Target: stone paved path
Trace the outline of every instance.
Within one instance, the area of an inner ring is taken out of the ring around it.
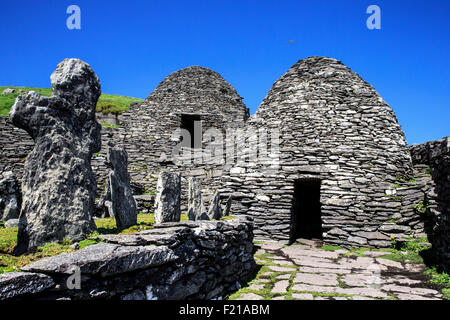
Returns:
[[[236,295],[236,299],[247,300],[262,300],[269,293],[272,299],[281,300],[288,299],[311,300],[364,300],[387,299],[410,300],[442,300],[442,294],[424,279],[423,273],[425,266],[421,264],[401,263],[379,257],[390,253],[389,252],[369,251],[364,252],[364,257],[351,254],[346,250],[327,251],[320,249],[314,241],[300,239],[300,243],[288,246],[272,242],[263,243],[255,254],[255,259],[259,265],[265,265],[248,287],[244,288]]]

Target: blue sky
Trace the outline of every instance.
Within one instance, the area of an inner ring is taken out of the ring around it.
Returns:
[[[0,26],[2,37],[0,49],[0,85],[50,87],[49,76],[59,62],[65,58],[77,57],[89,63],[100,78],[103,92],[145,98],[170,73],[190,65],[201,65],[217,71],[236,88],[253,114],[275,81],[300,59],[315,55],[327,56],[339,59],[369,82],[393,108],[410,144],[439,139],[450,134],[450,79],[450,1],[363,0],[267,1],[262,0],[190,1],[37,0],[21,1],[1,1]],[[366,26],[366,9],[371,3],[381,7],[381,30],[369,30]],[[69,30],[66,26],[66,8],[73,3],[81,8],[81,30]]]

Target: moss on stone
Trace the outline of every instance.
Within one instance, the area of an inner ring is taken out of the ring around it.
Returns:
[[[343,248],[339,246],[331,245],[325,245],[320,248],[321,249],[327,251],[333,251],[342,250]]]

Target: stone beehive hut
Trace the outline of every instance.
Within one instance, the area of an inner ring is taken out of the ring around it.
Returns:
[[[216,72],[206,68],[197,66],[192,66],[173,73],[165,78],[143,103],[132,105],[128,111],[122,115],[119,128],[109,130],[103,140],[112,139],[125,147],[128,153],[130,166],[129,167],[131,178],[147,186],[149,190],[154,190],[156,186],[156,177],[161,170],[183,172],[183,184],[187,182],[185,178],[193,176],[203,179],[204,184],[211,188],[220,186],[220,180],[223,174],[223,168],[221,164],[204,162],[200,163],[196,160],[188,161],[172,158],[172,153],[175,146],[180,145],[180,140],[173,134],[179,129],[184,129],[191,134],[191,143],[187,141],[183,145],[184,155],[194,157],[194,149],[204,148],[210,141],[203,135],[208,129],[215,128],[224,134],[227,128],[234,128],[243,127],[249,115],[249,111],[234,88]],[[202,131],[204,140],[194,144],[194,130]],[[187,186],[183,186],[183,190],[187,190]]]
[[[311,57],[295,63],[273,86],[255,114],[246,123],[248,131],[255,132],[261,128],[278,128],[280,132],[279,169],[274,172],[266,172],[262,164],[247,162],[230,170],[231,174],[226,178],[223,193],[232,193],[241,200],[234,204],[234,211],[250,214],[255,218],[255,238],[268,238],[282,240],[294,240],[298,237],[323,238],[326,242],[347,246],[389,246],[389,232],[407,231],[407,227],[395,228],[391,223],[394,215],[398,215],[400,204],[395,197],[389,197],[392,187],[397,179],[410,177],[412,170],[411,158],[405,138],[392,109],[371,86],[339,61],[322,57]]]
[[[159,171],[164,170],[182,173],[183,193],[187,192],[187,177],[198,177],[206,202],[216,188],[220,190],[223,204],[229,195],[233,195],[232,214],[252,214],[255,219],[255,238],[292,241],[299,237],[322,238],[328,243],[346,246],[364,246],[385,247],[390,245],[391,237],[424,232],[423,220],[413,207],[424,197],[423,186],[430,185],[425,193],[433,194],[433,186],[418,179],[414,186],[407,183],[412,174],[411,157],[404,136],[393,111],[371,86],[339,61],[323,57],[310,57],[297,63],[275,83],[255,114],[251,118],[237,91],[217,73],[204,67],[189,67],[173,73],[163,80],[142,104],[132,104],[129,110],[119,117],[119,126],[112,128],[102,127],[102,144],[106,147],[108,140],[124,147],[128,154],[130,175],[138,194],[145,191],[145,195],[135,197],[147,212],[152,212],[151,200]],[[193,151],[211,144],[205,133],[213,127],[223,133],[230,128],[232,133],[242,130],[258,135],[260,130],[279,131],[279,149],[265,157],[260,154],[256,160],[244,154],[251,144],[249,139],[236,146],[235,162],[197,162]],[[33,146],[26,133],[1,120],[2,133],[0,143],[0,172],[12,167],[20,178],[23,165],[22,160]],[[176,132],[179,128],[194,134],[199,129],[203,134],[203,141],[185,141],[182,150],[195,157],[192,162],[172,158],[172,150],[181,142]],[[94,156],[92,166],[100,186],[107,176],[106,149]]]

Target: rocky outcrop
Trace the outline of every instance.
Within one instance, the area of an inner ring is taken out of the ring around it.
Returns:
[[[209,220],[205,206],[204,206],[202,194],[200,186],[196,178],[190,176],[189,181],[188,207],[188,216],[189,220],[193,221],[200,220]]]
[[[96,230],[93,218],[96,183],[90,164],[93,153],[99,151],[101,146],[100,135],[100,125],[96,122],[95,113],[96,103],[100,95],[100,82],[89,65],[78,59],[67,59],[60,63],[51,77],[53,95],[49,98],[32,91],[19,96],[11,110],[10,116],[14,125],[27,131],[34,140],[35,144],[33,149],[26,159],[22,187],[23,200],[19,226],[17,253],[24,252],[47,242],[62,240],[66,238],[77,241]]]
[[[100,237],[106,242],[89,246],[81,250],[43,259],[23,267],[24,273],[12,273],[0,276],[0,299],[11,299],[20,300],[41,298],[54,300],[59,299],[84,300],[101,298],[106,299],[138,300],[171,299],[215,299],[224,297],[240,287],[239,282],[246,282],[256,266],[253,256],[253,238],[251,218],[242,216],[233,220],[221,221],[209,221],[177,223],[161,223],[154,228],[131,235],[106,235]],[[68,285],[71,279],[78,275],[79,289],[73,291]]]
[[[164,171],[162,171],[159,176],[158,180],[157,185],[155,204],[155,223],[159,224],[163,222],[176,222],[180,221],[181,212],[180,209],[181,185],[181,174]]]
[[[108,155],[107,160],[111,168],[108,181],[112,215],[115,218],[117,227],[121,229],[129,228],[137,223],[137,213],[136,202],[135,202],[130,184],[130,178],[128,172],[128,165],[127,154],[125,149],[115,146],[112,142],[108,142]]]
[[[21,196],[20,187],[18,182],[16,178],[12,172],[6,172],[2,174],[0,181],[0,221],[6,221],[12,219],[17,219],[19,216],[21,205]]]
[[[2,95],[11,94],[15,92],[15,89],[13,88],[7,88],[3,90]]]

